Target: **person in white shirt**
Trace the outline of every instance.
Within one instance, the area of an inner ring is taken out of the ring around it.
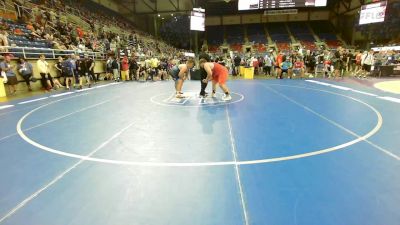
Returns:
[[[117,44],[115,40],[113,40],[110,44],[110,50],[113,52],[115,52],[117,47]]]
[[[41,76],[41,83],[43,88],[48,91],[49,90],[53,88],[54,84],[52,77],[51,77],[48,63],[45,60],[45,56],[46,55],[42,54],[39,56],[39,60],[37,62],[37,68]]]
[[[80,53],[85,52],[85,48],[86,48],[83,42],[80,42],[78,45],[78,53]]]
[[[229,75],[232,67],[232,61],[229,55],[228,57],[224,57],[223,60],[222,60],[225,66],[228,70],[229,73]]]
[[[7,46],[9,46],[8,38],[8,34],[5,30],[1,30],[3,31],[0,31],[0,51],[4,52],[8,52],[8,50]]]
[[[370,51],[363,54],[361,60],[361,64],[364,72],[363,77],[366,78],[366,75],[369,75],[371,71],[371,69],[375,62],[374,59],[374,54],[373,50],[370,50]]]
[[[259,65],[257,57],[253,56],[252,55],[249,65],[250,67],[254,67],[254,73],[257,74],[258,74],[258,66],[259,68],[258,64]]]
[[[270,76],[271,74],[271,70],[273,63],[273,57],[269,55],[271,54],[267,53],[264,58],[264,71],[266,75]]]

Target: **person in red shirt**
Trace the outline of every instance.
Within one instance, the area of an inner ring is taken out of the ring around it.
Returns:
[[[79,38],[83,38],[84,36],[84,31],[79,27],[77,27],[76,30]]]
[[[211,97],[215,98],[217,84],[218,84],[225,94],[222,98],[223,101],[229,101],[231,100],[231,96],[228,87],[226,86],[226,82],[228,78],[228,73],[229,75],[227,68],[217,63],[208,62],[204,59],[202,59],[198,62],[200,63],[200,67],[204,69],[207,73],[207,78],[203,79],[204,84],[209,82],[207,81],[212,81],[212,93]]]
[[[27,29],[32,31],[33,33],[35,30],[31,22],[28,22],[26,27]]]
[[[254,70],[255,74],[258,74],[259,63],[257,58],[256,57],[252,57],[251,61],[252,65],[250,66],[254,67]]]
[[[280,77],[281,77],[282,70],[281,70],[280,66],[283,61],[283,54],[280,52],[279,52],[276,58],[275,63],[275,67],[277,78]]]
[[[14,30],[14,35],[23,35],[24,34],[21,29],[17,28],[15,29]]]
[[[303,61],[299,58],[297,58],[294,64],[294,67],[293,72],[295,76],[300,75],[300,78],[304,78],[304,65]]]
[[[354,74],[357,76],[362,70],[361,63],[362,59],[362,55],[361,51],[358,50],[355,54],[356,54],[355,61],[356,66],[355,67]]]
[[[325,77],[329,77],[330,79],[331,75],[331,67],[332,63],[330,59],[325,59],[323,63],[324,63]]]
[[[131,80],[129,78],[129,60],[127,56],[124,56],[121,62],[121,77],[123,81],[127,80]]]

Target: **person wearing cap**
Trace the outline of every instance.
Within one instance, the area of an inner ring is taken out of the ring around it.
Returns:
[[[39,56],[39,60],[37,62],[37,67],[39,72],[41,76],[41,83],[44,89],[48,91],[54,87],[54,83],[52,78],[50,74],[50,71],[48,63],[45,60],[45,56],[46,55],[42,54]]]
[[[10,90],[10,92],[13,96],[16,92],[16,86],[18,83],[15,72],[13,70],[15,69],[15,65],[11,66],[13,65],[10,64],[12,55],[10,54],[5,54],[4,57],[4,59],[0,64],[1,71],[4,72],[7,77],[7,85],[8,83]]]

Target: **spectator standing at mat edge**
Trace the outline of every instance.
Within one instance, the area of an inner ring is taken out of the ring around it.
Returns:
[[[138,68],[138,64],[136,60],[136,58],[134,54],[133,55],[132,53],[131,58],[129,61],[129,75],[132,81],[133,79],[138,80],[138,77],[136,76]]]
[[[270,53],[267,53],[264,58],[264,71],[267,76],[270,76],[271,74],[271,70],[273,63],[273,59],[270,55]]]
[[[63,59],[60,55],[58,58],[58,62],[55,64],[54,65],[54,66],[57,71],[57,77],[63,78],[64,79],[64,83],[66,82],[65,69],[63,67]]]
[[[240,77],[240,68],[241,60],[242,60],[238,54],[236,54],[233,60],[234,62],[234,75],[237,76],[239,75]]]
[[[69,90],[70,90],[70,86],[73,85],[73,81],[75,66],[76,66],[74,60],[74,55],[69,55],[68,59],[64,61],[63,62],[63,66],[65,69],[65,74],[66,78],[65,81],[66,89]]]
[[[95,84],[98,80],[98,78],[94,72],[95,62],[93,58],[88,56],[88,54],[85,54],[84,56],[85,60],[86,68],[88,68],[88,71],[87,71],[89,75],[89,79],[90,77]]]
[[[122,81],[130,80],[129,75],[129,60],[127,56],[125,55],[121,61],[121,77]]]
[[[375,62],[374,59],[374,54],[373,50],[369,50],[371,51],[365,53],[362,57],[361,62],[362,67],[365,72],[363,77],[366,78],[366,76],[370,74],[372,66],[373,66]]]
[[[120,80],[120,72],[119,70],[120,66],[118,61],[116,57],[112,57],[111,67],[113,76],[115,82],[119,82]]]
[[[85,53],[83,58],[79,60],[80,62],[79,64],[81,68],[80,81],[80,87],[84,86],[83,85],[83,79],[85,79],[86,83],[90,89],[91,85],[91,81],[95,79],[94,78],[91,72],[93,68],[91,67],[95,65],[92,64],[92,62],[89,57],[88,54]]]
[[[83,85],[84,69],[84,65],[82,59],[80,59],[80,55],[78,54],[76,55],[75,56],[75,64],[76,66],[74,75],[75,79],[75,88],[78,84],[78,89],[82,89],[83,88],[82,83]]]

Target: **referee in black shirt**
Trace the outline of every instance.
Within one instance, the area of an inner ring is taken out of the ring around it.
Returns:
[[[200,68],[200,74],[201,78],[200,80],[201,86],[200,97],[206,97],[206,93],[207,94],[205,91],[206,88],[208,83],[206,83],[202,82],[202,80],[207,78],[207,73],[204,68]],[[203,46],[200,53],[199,54],[199,60],[204,59],[208,61],[206,62],[210,62],[210,56],[206,53],[207,49],[207,47],[205,46]]]

